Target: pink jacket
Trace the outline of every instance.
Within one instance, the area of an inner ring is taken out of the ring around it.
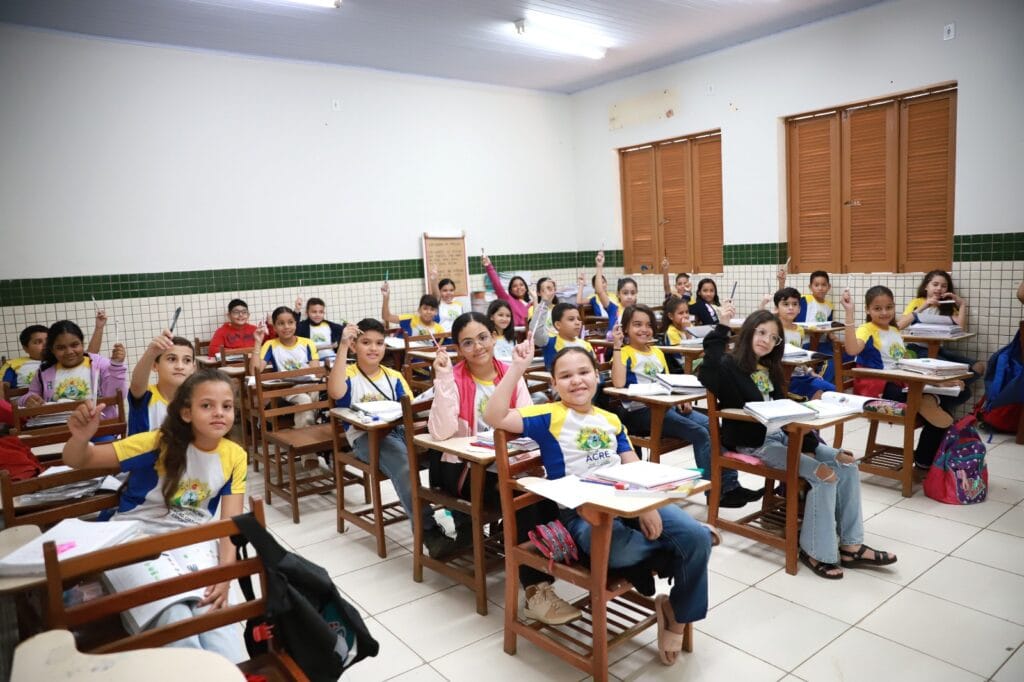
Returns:
[[[93,389],[96,397],[114,396],[119,389],[122,394],[122,398],[127,395],[126,366],[124,362],[116,363],[103,356],[89,353]],[[19,404],[23,406],[29,395],[36,395],[41,397],[47,402],[51,402],[53,398],[53,383],[57,370],[57,365],[52,365],[46,369],[38,372],[29,386],[27,393],[19,398]],[[112,405],[104,409],[102,414],[104,419],[112,418],[117,416],[117,407]]]
[[[475,396],[476,386],[465,362],[459,362],[451,371],[437,373],[434,382],[434,398],[428,420],[428,430],[432,438],[440,440],[463,436],[471,436],[476,434]],[[524,381],[520,378],[510,407],[523,407],[533,404]],[[508,365],[494,359],[495,367],[498,373],[494,383],[498,383],[508,370]],[[456,456],[446,456],[445,461],[459,461]]]
[[[498,298],[507,302],[512,310],[513,322],[514,326],[525,326],[528,319],[528,315],[529,303],[516,299],[509,294],[503,286],[496,270],[492,264],[487,267],[486,271]]]

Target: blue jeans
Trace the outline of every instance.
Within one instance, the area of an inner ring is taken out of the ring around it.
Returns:
[[[800,454],[799,476],[812,484],[806,500],[799,544],[805,552],[818,561],[834,564],[839,562],[838,545],[857,545],[863,542],[863,526],[859,472],[856,464],[844,465],[836,461],[837,449],[819,443],[813,454]],[[767,434],[764,444],[758,448],[737,448],[740,452],[757,456],[773,468],[786,469],[789,436],[781,431]],[[835,480],[828,482],[821,480],[817,474],[819,464],[824,464],[836,474]]]
[[[219,654],[236,664],[250,659],[244,643],[242,627],[235,622],[209,631],[200,633],[168,644],[169,647],[201,649]],[[182,603],[170,605],[161,612],[153,622],[153,629],[192,618],[196,615],[193,610],[194,605]]]
[[[663,525],[662,535],[655,540],[649,540],[632,524],[619,518],[613,520],[609,562],[609,569],[625,568],[641,563],[658,550],[669,550],[675,558],[669,598],[676,622],[687,623],[702,619],[706,616],[708,605],[708,584],[707,569],[711,548],[711,535],[709,530],[676,506],[669,505],[658,509]],[[562,521],[581,550],[589,554],[591,547],[591,526],[571,509],[561,511]]]
[[[705,478],[710,478],[711,464],[709,421],[706,415],[693,409],[687,416],[673,409],[666,411],[662,431],[663,436],[684,439],[693,445],[696,464],[703,471]],[[650,409],[645,407],[628,413],[627,420],[627,429],[650,434]],[[722,492],[727,492],[739,486],[737,471],[724,468],[722,475]]]
[[[403,427],[396,427],[380,440],[379,467],[382,472],[389,477],[395,489],[401,505],[411,522],[413,515],[411,489],[412,481],[409,469],[409,461]],[[358,460],[369,463],[369,435],[362,435],[351,446]],[[429,530],[437,524],[428,504],[424,504],[422,512],[423,516],[423,530]]]

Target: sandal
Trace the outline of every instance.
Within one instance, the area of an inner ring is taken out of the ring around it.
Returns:
[[[876,550],[865,544],[861,544],[860,549],[855,552],[839,549],[840,559],[841,565],[845,567],[878,566],[882,566],[889,565],[897,561],[897,557],[885,551]],[[866,551],[871,551],[875,555],[871,558],[867,558],[863,556]]]
[[[843,573],[830,573],[830,571],[834,571],[841,568],[839,565],[827,563],[813,559],[805,552],[801,549],[799,553],[800,560],[817,575],[828,580],[838,580],[843,578]]]
[[[657,641],[659,656],[662,664],[666,666],[674,665],[675,661],[683,650],[684,633],[676,633],[669,630],[665,610],[668,599],[667,595],[662,594],[655,597],[654,604],[657,616],[657,624],[658,628]],[[676,658],[669,660],[666,655],[668,651],[676,654]]]

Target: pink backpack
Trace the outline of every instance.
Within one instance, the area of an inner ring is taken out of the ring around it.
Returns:
[[[983,502],[987,498],[988,474],[985,460],[986,448],[974,426],[975,415],[969,414],[951,426],[937,452],[935,460],[924,481],[923,487],[927,496],[944,503],[964,505]]]

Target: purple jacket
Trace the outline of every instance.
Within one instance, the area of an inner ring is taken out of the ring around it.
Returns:
[[[97,354],[87,353],[91,363],[92,381],[96,397],[114,396],[120,390],[123,398],[127,393],[126,370],[126,362],[115,363],[107,358]],[[19,404],[23,407],[29,395],[36,395],[41,397],[47,402],[53,402],[54,379],[57,371],[57,365],[53,365],[38,372],[28,388],[28,392],[19,398]],[[103,419],[113,418],[117,416],[117,406],[109,406],[103,410]]]

